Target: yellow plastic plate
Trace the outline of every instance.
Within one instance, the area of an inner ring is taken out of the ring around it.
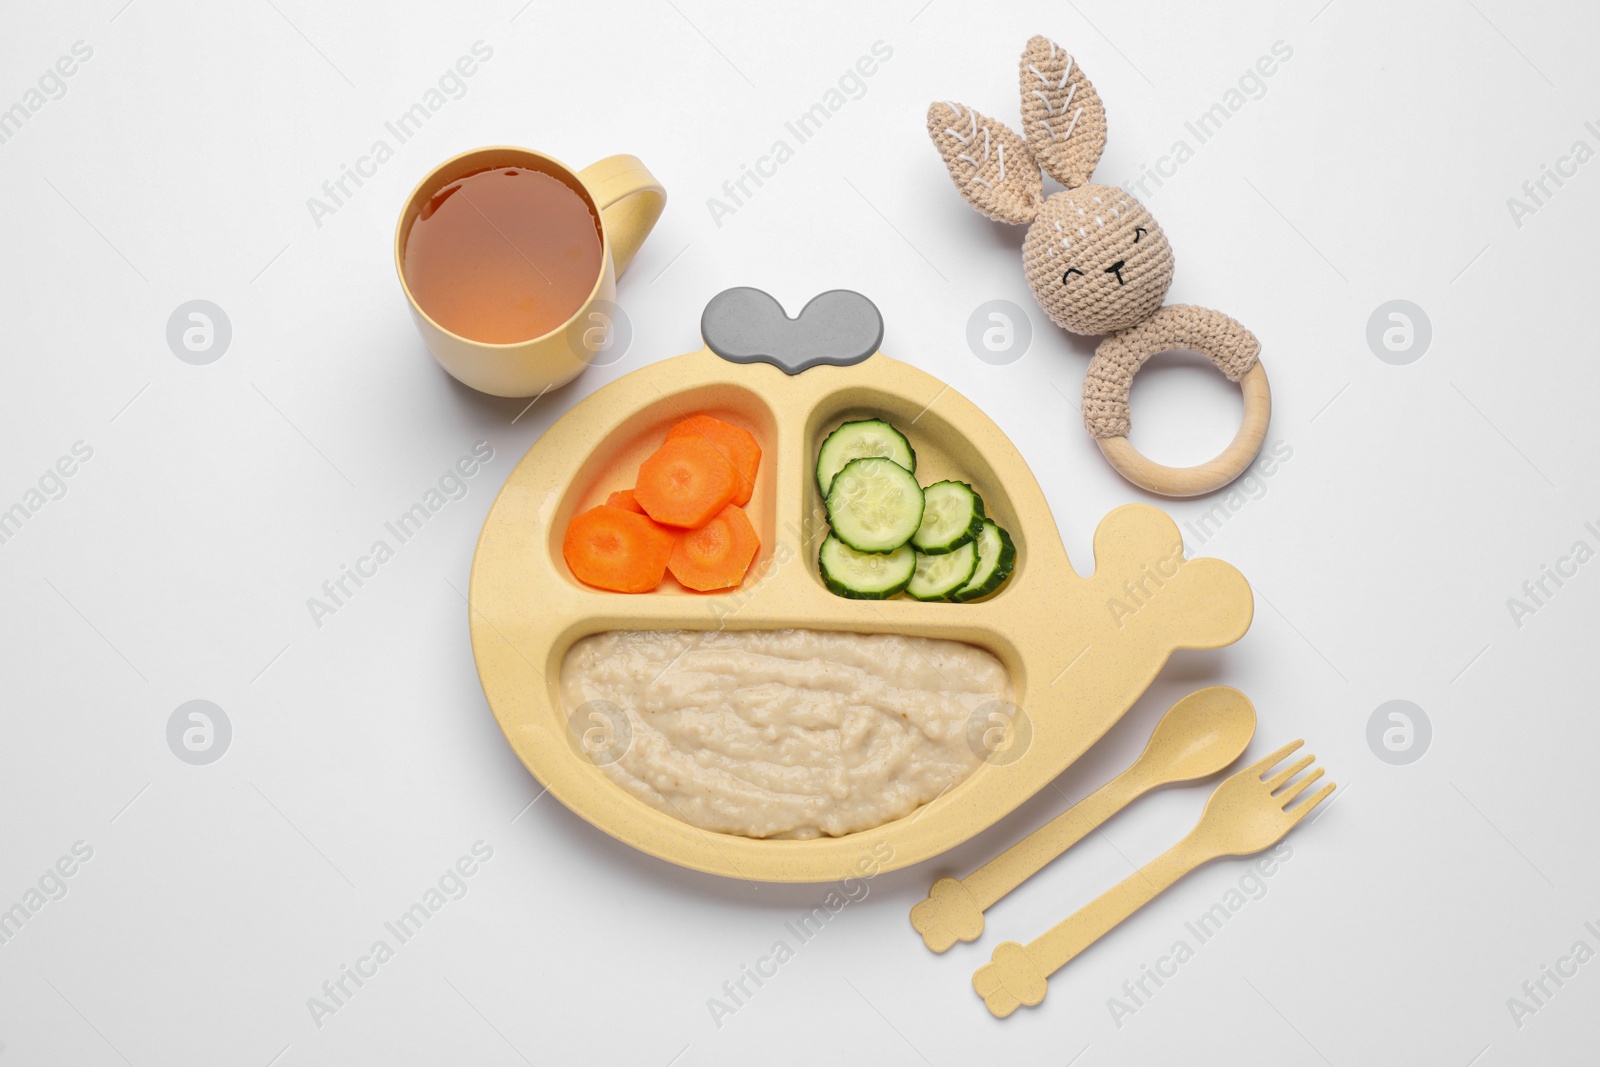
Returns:
[[[849,366],[819,365],[793,375],[767,362],[735,364],[705,348],[636,370],[587,397],[543,434],[513,469],[485,521],[472,566],[469,619],[475,658],[488,703],[516,754],[552,795],[591,824],[649,854],[700,871],[764,882],[817,882],[899,868],[933,857],[989,827],[1064,771],[1127,711],[1175,649],[1212,649],[1237,641],[1249,627],[1254,603],[1247,583],[1232,566],[1210,558],[1184,561],[1178,529],[1164,512],[1142,504],[1118,508],[1104,518],[1094,536],[1094,574],[1082,576],[1070,565],[1045,497],[1012,443],[975,404],[927,373],[877,353]],[[1002,744],[969,778],[909,815],[869,831],[815,840],[761,840],[704,831],[642,803],[615,784],[574,743],[559,690],[559,668],[570,645],[589,634],[617,629],[760,630],[790,627],[913,635],[970,642],[992,651],[1010,671],[1017,711]],[[917,454],[920,483],[956,477],[978,488],[990,516],[1011,534],[1019,554],[1016,572],[996,595],[969,604],[852,601],[831,595],[822,584],[814,560],[827,527],[812,473],[819,443],[840,421],[883,417],[907,434]],[[724,594],[693,594],[668,579],[655,594],[624,595],[587,588],[572,578],[560,551],[568,518],[633,484],[634,473],[676,421],[701,411],[750,429],[764,449],[758,482],[748,510],[762,544],[745,586]]]

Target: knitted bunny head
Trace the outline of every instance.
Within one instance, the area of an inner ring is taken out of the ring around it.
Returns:
[[[1144,206],[1125,190],[1088,181],[1107,141],[1104,107],[1092,84],[1063,49],[1040,35],[1030,38],[1019,63],[1025,140],[1004,124],[955,103],[934,103],[928,110],[928,132],[962,195],[982,213],[998,221],[1029,226],[1022,250],[1026,277],[1039,304],[1058,326],[1077,334],[1108,334],[1144,322],[1161,307],[1173,276],[1173,255],[1164,233]],[[1044,199],[1041,173],[1047,173],[1067,188]]]

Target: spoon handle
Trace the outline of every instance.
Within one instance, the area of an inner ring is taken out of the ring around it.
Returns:
[[[972,941],[982,934],[986,910],[1152,786],[1135,764],[1080,802],[963,879],[941,878],[931,887],[928,897],[913,906],[911,922],[932,952],[944,952],[958,941]]]
[[[966,877],[961,881],[981,910],[987,910],[1134,800],[1154,783],[1142,782],[1134,764],[1096,791]]]

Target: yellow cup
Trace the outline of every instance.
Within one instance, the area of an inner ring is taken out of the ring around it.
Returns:
[[[415,322],[428,349],[443,368],[460,382],[488,394],[510,397],[532,396],[564,384],[580,373],[608,340],[611,327],[609,308],[614,305],[616,283],[659,218],[665,204],[665,191],[636,156],[614,155],[576,172],[549,156],[524,148],[497,146],[467,151],[440,164],[419,182],[408,199],[397,224],[394,249],[396,269]],[[541,336],[514,343],[488,343],[461,336],[439,325],[421,308],[404,275],[404,250],[411,228],[426,203],[440,189],[471,174],[507,166],[537,170],[555,177],[582,196],[600,223],[602,254],[600,271],[587,298],[565,323]]]

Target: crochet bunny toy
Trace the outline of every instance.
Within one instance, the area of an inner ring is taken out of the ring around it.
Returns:
[[[1097,92],[1070,54],[1040,35],[1030,38],[1019,63],[1024,136],[966,106],[935,102],[928,109],[928,131],[961,195],[985,216],[1014,225],[1029,225],[1022,249],[1024,271],[1035,298],[1053,322],[1074,334],[1109,335],[1098,347],[1085,377],[1082,413],[1087,428],[1119,473],[1147,490],[1171,496],[1194,496],[1220,488],[1245,470],[1260,449],[1270,416],[1270,396],[1256,338],[1241,324],[1218,311],[1183,305],[1162,306],[1175,269],[1172,251],[1160,226],[1140,202],[1123,189],[1089,181],[1108,139],[1105,111]],[[1246,416],[1237,436],[1222,456],[1194,468],[1170,468],[1151,462],[1129,445],[1129,391],[1133,376],[1151,356],[1174,349],[1191,349],[1206,355],[1230,380],[1243,383]],[[1047,174],[1066,187],[1045,198],[1041,174]]]

